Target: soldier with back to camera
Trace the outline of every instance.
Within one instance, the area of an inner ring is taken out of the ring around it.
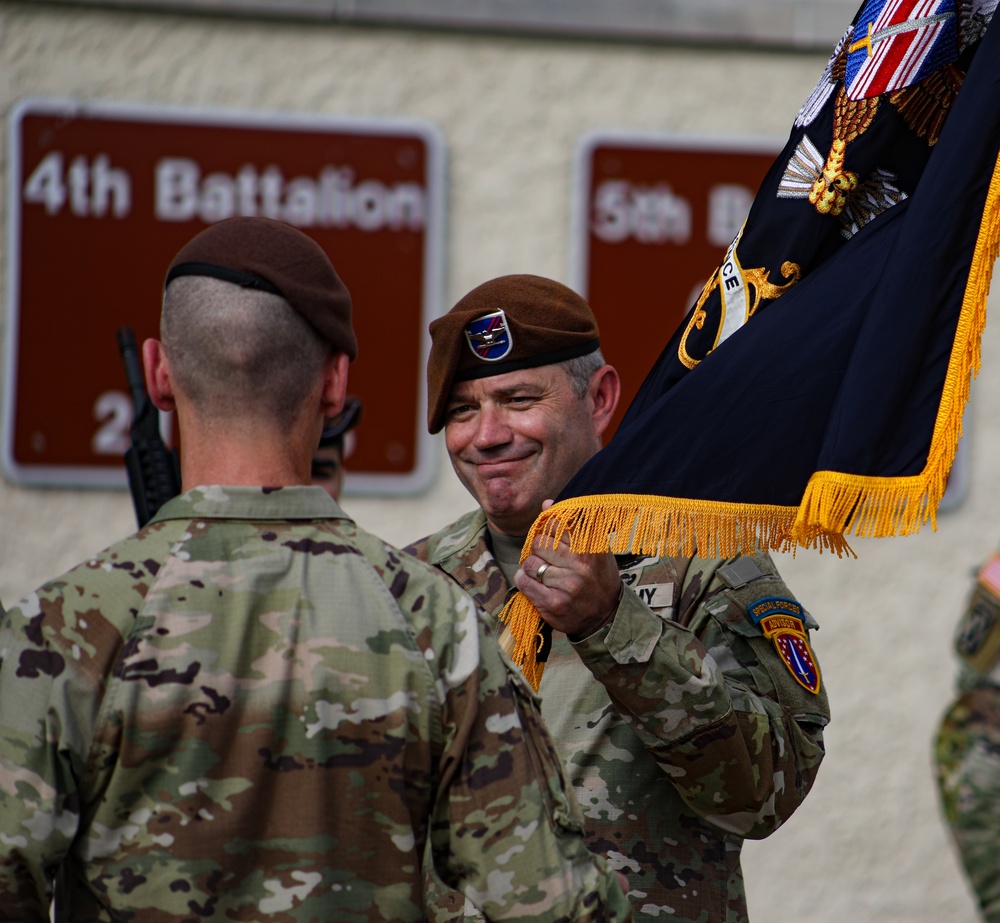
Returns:
[[[438,574],[358,527],[321,488],[310,486],[310,463],[325,421],[341,411],[355,345],[349,294],[318,244],[288,225],[262,218],[238,218],[210,226],[181,249],[167,272],[160,338],[143,344],[148,391],[160,410],[177,409],[184,493],[163,505],[148,525],[28,595],[0,624],[0,921],[48,921],[53,876],[61,876],[55,919],[173,923],[205,917],[271,921],[424,919],[423,856],[493,919],[630,919],[616,876],[582,842],[582,821],[524,682],[501,656],[471,601]]]

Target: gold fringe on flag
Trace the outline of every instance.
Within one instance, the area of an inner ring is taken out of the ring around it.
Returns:
[[[962,432],[964,410],[969,398],[972,380],[981,368],[981,339],[986,323],[986,303],[995,262],[1000,251],[1000,157],[993,172],[978,233],[926,465],[917,476],[880,478],[828,471],[816,472],[809,480],[789,537],[798,544],[806,544],[817,534],[850,533],[867,538],[914,534],[929,518],[936,531],[936,512],[944,493]]]
[[[791,535],[797,511],[797,507],[690,500],[638,494],[608,494],[570,498],[556,503],[540,515],[532,525],[521,552],[521,563],[528,557],[537,539],[543,547],[554,547],[565,536],[573,553],[611,552],[661,556],[683,555],[727,558],[754,549],[792,551],[796,547]],[[545,665],[537,659],[543,644],[543,622],[533,604],[520,592],[511,597],[498,617],[506,626],[500,644],[537,692]],[[854,555],[842,534],[816,533],[806,546]]]
[[[522,564],[537,539],[552,547],[566,535],[573,553],[611,552],[663,556],[727,557],[758,551],[793,551],[797,546],[853,554],[844,534],[873,537],[914,534],[929,518],[936,531],[936,510],[944,493],[962,432],[962,420],[972,381],[981,366],[981,338],[986,322],[986,302],[1000,245],[1000,162],[997,158],[986,200],[925,468],[916,476],[879,478],[828,471],[817,472],[810,478],[799,507],[692,500],[649,495],[615,494],[575,497],[556,503],[534,521],[521,553]],[[505,606],[499,617],[507,626],[500,643],[537,692],[545,665],[537,659],[543,644],[542,621],[535,607],[519,592]]]

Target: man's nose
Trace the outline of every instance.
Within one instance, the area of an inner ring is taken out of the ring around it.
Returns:
[[[478,449],[487,449],[502,445],[510,441],[512,437],[512,431],[501,408],[494,405],[485,405],[480,408],[478,423],[475,438],[475,444]]]

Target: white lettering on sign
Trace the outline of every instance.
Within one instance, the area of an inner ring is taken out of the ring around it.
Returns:
[[[421,230],[425,222],[425,189],[419,184],[406,182],[390,185],[375,179],[355,183],[354,171],[348,167],[325,166],[315,177],[297,177],[286,181],[279,167],[272,165],[261,171],[251,165],[244,165],[235,176],[217,171],[202,177],[200,167],[195,161],[184,158],[163,158],[157,164],[155,170],[155,217],[163,221],[186,221],[197,217],[210,224],[235,216],[260,216],[281,220],[299,227],[355,227],[363,231],[392,230]]]
[[[686,244],[691,238],[691,207],[687,200],[675,194],[669,185],[661,183],[651,187],[639,186],[623,180],[609,180],[602,183],[595,192],[593,207],[592,230],[595,236],[608,243],[619,243],[631,238],[643,243],[661,244],[665,243]]]
[[[132,403],[128,395],[118,391],[108,391],[100,394],[95,403],[93,412],[95,420],[102,424],[95,433],[91,442],[91,449],[96,454],[122,456],[129,447],[130,443],[129,433],[132,415]]]
[[[748,214],[754,198],[754,192],[746,186],[735,184],[718,184],[711,188],[708,195],[707,239],[711,245],[727,248],[741,228]]]
[[[91,449],[94,454],[122,457],[131,444],[131,428],[133,413],[133,404],[128,394],[118,390],[102,392],[95,401],[93,408],[93,416],[95,421],[101,424],[91,438]],[[159,428],[162,439],[168,444],[172,442],[173,411],[159,413]]]
[[[58,215],[68,203],[70,213],[79,217],[103,218],[109,214],[118,219],[126,218],[131,208],[131,181],[127,171],[112,166],[108,155],[100,154],[90,160],[84,155],[75,156],[67,167],[62,152],[53,151],[44,157],[25,182],[23,192],[24,202],[43,205],[49,215]]]

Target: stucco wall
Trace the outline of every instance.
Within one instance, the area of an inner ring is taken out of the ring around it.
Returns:
[[[449,304],[486,278],[508,272],[533,272],[568,281],[571,168],[575,142],[587,130],[621,128],[698,135],[782,138],[826,62],[826,53],[783,53],[572,42],[129,13],[6,3],[0,10],[0,106],[5,117],[14,102],[28,96],[73,96],[81,99],[329,114],[421,117],[439,125],[447,144],[449,167],[446,297]],[[835,712],[827,737],[829,753],[814,791],[801,811],[769,840],[746,845],[745,866],[752,916],[768,923],[975,920],[974,909],[939,820],[930,767],[930,742],[935,721],[947,701],[953,670],[948,641],[967,589],[969,570],[997,541],[994,525],[1000,506],[992,466],[1000,448],[1000,336],[993,322],[984,341],[985,369],[975,388],[970,425],[971,483],[965,504],[914,538],[855,542],[858,561],[804,552],[781,563],[790,585],[823,625],[815,643]],[[23,489],[0,482],[0,597],[9,604],[40,582],[133,529],[131,504],[124,492]],[[441,453],[440,472],[430,493],[407,500],[350,499],[345,504],[363,525],[399,544],[426,533],[470,506]]]

